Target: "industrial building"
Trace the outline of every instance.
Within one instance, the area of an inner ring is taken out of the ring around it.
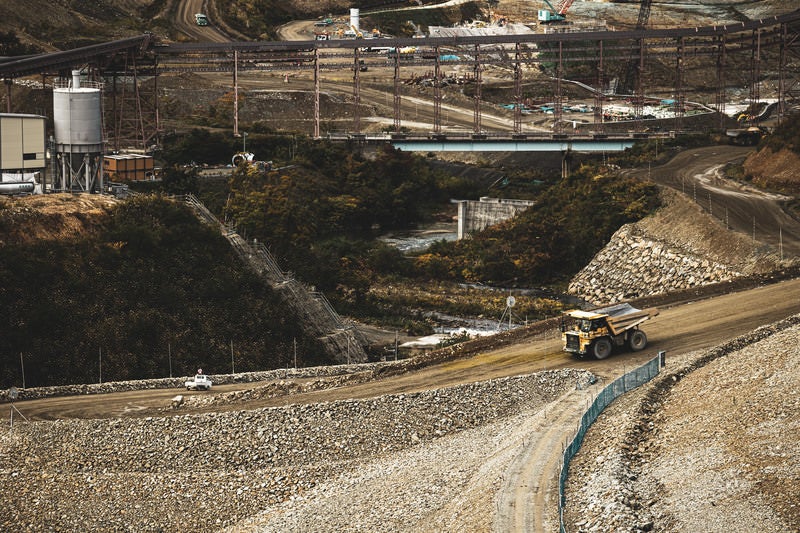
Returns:
[[[124,182],[150,180],[154,178],[154,161],[152,156],[137,154],[115,154],[111,155],[105,155],[103,159],[103,171],[106,182],[116,182],[120,181]]]
[[[0,115],[0,194],[28,194],[42,191],[42,172],[47,167],[46,148],[46,117],[37,115],[19,114],[9,114],[5,113]]]
[[[80,71],[72,71],[72,79],[57,80],[53,93],[54,115],[55,151],[57,161],[55,165],[54,188],[67,191],[98,192],[103,190],[102,175],[100,167],[104,146],[102,114],[101,87],[97,82],[82,81]]]

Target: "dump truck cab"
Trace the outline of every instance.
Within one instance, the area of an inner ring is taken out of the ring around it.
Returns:
[[[567,311],[562,318],[562,337],[564,350],[579,356],[583,356],[589,354],[598,359],[604,359],[610,355],[615,347],[627,346],[631,351],[639,351],[645,348],[647,344],[647,336],[638,326],[645,321],[659,314],[657,309],[640,310],[633,307],[629,304],[618,304],[613,306],[590,311],[576,310]]]

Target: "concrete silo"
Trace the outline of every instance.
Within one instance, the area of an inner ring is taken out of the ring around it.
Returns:
[[[102,155],[104,151],[102,112],[102,104],[100,84],[93,82],[81,82],[80,71],[73,71],[71,80],[62,79],[56,82],[53,98],[54,104],[54,136],[56,160],[55,169],[59,176],[55,182],[58,189],[69,191],[101,192],[103,188],[102,179]]]

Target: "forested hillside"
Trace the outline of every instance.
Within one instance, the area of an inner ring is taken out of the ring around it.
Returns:
[[[419,227],[451,209],[450,198],[476,198],[487,193],[491,183],[460,177],[422,157],[388,148],[370,157],[348,147],[254,132],[250,137],[254,151],[274,154],[277,171],[243,164],[226,181],[200,178],[197,167],[169,166],[162,182],[146,182],[170,193],[194,192],[244,236],[266,244],[283,268],[326,294],[340,313],[418,333],[426,333],[424,313],[432,311],[474,316],[499,314],[504,295],[458,287],[461,282],[507,287],[557,287],[585,264],[621,224],[640,219],[657,207],[657,188],[585,164],[566,181],[529,167],[509,169],[497,195],[535,200],[537,204],[519,217],[458,243],[440,243],[422,253],[407,256],[376,238],[387,231]],[[231,370],[231,342],[238,372],[283,367],[292,359],[296,339],[300,366],[326,362],[316,342],[304,337],[297,322],[267,286],[243,268],[218,232],[199,223],[189,208],[161,196],[143,196],[117,203],[100,213],[82,210],[69,220],[25,207],[25,199],[4,201],[0,207],[0,273],[7,281],[0,289],[1,331],[2,383],[21,383],[21,365],[26,365],[26,385],[98,381],[104,381],[166,376],[187,374],[199,366],[214,374]],[[161,155],[166,162],[213,154],[216,146],[226,150],[227,136],[199,130],[173,139]],[[558,311],[552,301],[521,295],[517,309],[532,319]],[[40,229],[67,227],[51,236]]]
[[[241,265],[220,233],[200,223],[186,206],[161,197],[142,197],[119,202],[103,214],[83,214],[92,221],[90,231],[83,227],[69,237],[20,239],[20,235],[40,224],[67,224],[64,219],[40,217],[21,200],[4,200],[0,207],[0,275],[4,281],[0,288],[0,386],[21,385],[21,371],[24,364],[26,386],[97,382],[101,377],[105,381],[169,376],[171,362],[173,376],[192,374],[200,366],[210,373],[230,373],[233,347],[237,372],[285,367],[293,358],[296,339],[299,366],[328,363],[316,341],[305,337],[293,315],[266,285]]]
[[[553,287],[565,282],[593,256],[622,224],[640,219],[658,207],[656,186],[620,176],[592,163],[582,166],[566,181],[530,165],[507,170],[500,189],[490,189],[492,184],[453,175],[440,165],[430,165],[426,158],[388,148],[371,158],[353,151],[347,146],[301,142],[299,152],[279,170],[265,172],[254,166],[237,168],[227,187],[220,191],[205,190],[200,193],[208,205],[218,206],[220,217],[236,225],[239,232],[266,244],[285,267],[326,293],[341,312],[369,320],[394,320],[408,328],[409,318],[428,311],[473,315],[502,313],[503,298],[497,295],[485,302],[455,286],[463,282],[506,287]],[[407,256],[376,238],[387,231],[415,228],[452,209],[450,198],[475,199],[486,194],[535,200],[538,204],[517,218],[457,243],[437,243],[428,251]],[[276,157],[285,152],[271,135],[251,135],[257,153],[271,153]],[[519,305],[529,317],[552,313],[552,302],[541,302],[534,298],[520,298]],[[192,145],[197,152],[225,142],[214,142],[215,134],[196,134]],[[173,148],[182,153],[188,144],[180,141]],[[193,183],[178,177],[168,183]],[[416,292],[412,298],[399,286]],[[423,292],[439,294],[436,298]]]

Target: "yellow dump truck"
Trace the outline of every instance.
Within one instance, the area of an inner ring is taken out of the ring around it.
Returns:
[[[659,310],[654,308],[642,310],[633,307],[626,303],[611,306],[590,311],[572,310],[565,312],[562,318],[562,338],[564,345],[564,350],[580,356],[590,354],[599,359],[606,359],[615,347],[627,346],[631,351],[639,351],[645,348],[647,344],[647,335],[638,327],[642,323],[659,314]]]

